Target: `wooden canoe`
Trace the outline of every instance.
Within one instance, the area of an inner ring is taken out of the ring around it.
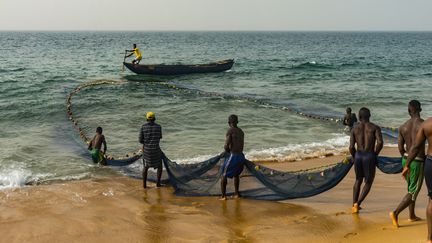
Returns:
[[[204,64],[197,64],[187,65],[179,64],[175,65],[155,64],[154,65],[148,64],[149,65],[143,64],[134,64],[123,62],[123,65],[133,72],[138,74],[159,75],[179,75],[183,74],[204,73],[222,72],[231,69],[234,63],[234,59],[228,59],[221,61],[212,63]]]

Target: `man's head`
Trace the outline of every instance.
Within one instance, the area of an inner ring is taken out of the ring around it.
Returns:
[[[411,100],[408,105],[408,112],[410,115],[411,116],[420,114],[421,110],[422,111],[420,102],[417,100]]]
[[[351,114],[352,110],[349,106],[347,109],[346,107],[346,112],[347,114]]]
[[[133,48],[136,48],[138,46],[135,44],[133,44]]]
[[[237,115],[236,115],[233,114],[229,116],[228,120],[228,124],[233,126],[237,126],[238,122],[238,118]]]
[[[362,121],[369,121],[370,115],[371,117],[370,110],[368,108],[364,107],[362,107],[359,111],[359,120]]]
[[[103,131],[101,127],[97,127],[96,129],[96,133],[101,134],[102,134]]]
[[[146,115],[147,122],[148,121],[155,121],[155,113],[150,111],[151,112],[147,112]]]

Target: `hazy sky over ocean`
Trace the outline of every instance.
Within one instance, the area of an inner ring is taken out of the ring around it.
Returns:
[[[432,0],[283,0],[136,0],[121,1],[115,0],[0,0],[0,30],[172,30],[421,30],[432,30]]]

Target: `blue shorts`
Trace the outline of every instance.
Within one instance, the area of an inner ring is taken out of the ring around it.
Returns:
[[[355,155],[354,168],[355,168],[356,178],[357,180],[365,178],[364,179],[366,183],[372,183],[374,179],[376,170],[377,157],[375,153],[371,152],[357,151]]]
[[[222,176],[226,178],[227,177],[232,178],[240,175],[243,170],[245,159],[244,154],[242,153],[231,153],[225,160],[222,166],[221,170]]]

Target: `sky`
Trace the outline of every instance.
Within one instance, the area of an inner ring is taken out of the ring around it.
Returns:
[[[151,0],[52,0],[0,0],[0,30],[96,30],[107,31],[111,30],[124,31],[191,31],[195,30],[202,31],[347,31],[432,31],[432,0]]]

